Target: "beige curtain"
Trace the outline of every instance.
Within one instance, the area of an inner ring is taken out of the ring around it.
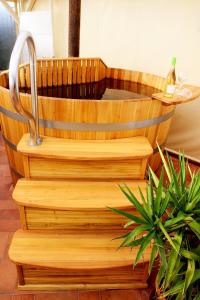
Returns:
[[[173,119],[166,147],[173,150],[178,151],[183,151],[186,155],[199,162],[200,162],[200,98],[190,103],[185,103],[187,104],[177,106],[175,115]]]

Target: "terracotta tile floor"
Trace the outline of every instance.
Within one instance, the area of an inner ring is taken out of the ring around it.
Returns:
[[[8,258],[8,248],[13,234],[20,226],[18,209],[16,205],[12,200],[11,195],[13,188],[8,164],[1,136],[0,137],[0,300],[119,300],[123,299],[124,300],[145,300],[150,299],[146,290],[121,290],[99,291],[77,291],[55,292],[33,292],[20,292],[16,289],[17,281],[17,276],[15,266]]]

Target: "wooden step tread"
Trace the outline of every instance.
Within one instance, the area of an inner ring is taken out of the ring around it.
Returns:
[[[25,154],[29,154],[29,156],[40,157],[44,157],[74,160],[120,160],[147,157],[152,154],[152,148],[146,137],[136,137],[120,139],[106,140],[78,140],[68,139],[49,137],[44,136],[42,144],[36,147],[30,147],[28,144],[29,138],[29,134],[25,134],[22,138],[17,147],[17,150]]]
[[[19,205],[32,207],[45,208],[64,210],[95,210],[97,209],[108,210],[108,207],[114,207],[120,209],[132,207],[131,203],[129,202],[120,189],[118,185],[124,183],[120,181],[50,181],[45,180],[41,181],[22,179],[17,182],[17,183],[13,193],[13,198]],[[126,183],[139,200],[140,198],[138,186],[140,186],[141,190],[145,193],[146,185],[146,180],[126,180]]]
[[[106,269],[120,267],[131,266],[136,256],[136,251],[125,248],[117,249],[120,243],[120,240],[111,240],[117,235],[112,233],[104,233],[76,234],[58,234],[26,231],[18,230],[14,235],[9,251],[9,256],[12,261],[17,264],[24,265],[40,266],[41,267],[77,270],[83,270]],[[148,262],[150,257],[150,248],[148,248],[143,255],[143,262]]]

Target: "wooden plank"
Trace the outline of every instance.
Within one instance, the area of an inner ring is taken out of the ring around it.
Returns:
[[[186,103],[191,101],[195,99],[200,96],[200,88],[195,86],[189,85],[184,85],[184,89],[187,91],[185,96],[180,96],[175,94],[174,96],[170,98],[171,97],[166,97],[163,92],[159,93],[154,93],[152,96],[153,98],[161,101],[167,105],[174,105]]]
[[[53,86],[57,86],[58,84],[58,64],[57,60],[53,60]]]
[[[47,291],[69,290],[84,289],[88,290],[101,289],[105,290],[106,289],[113,289],[111,290],[118,289],[144,289],[148,287],[147,283],[140,282],[138,281],[134,281],[136,282],[128,283],[124,283],[110,284],[106,283],[92,284],[86,283],[88,284],[80,284],[82,283],[76,284],[46,284],[44,285],[37,283],[22,285],[18,285],[18,289],[24,291],[28,291],[32,290],[32,291],[36,290]]]
[[[27,220],[25,211],[25,207],[24,206],[20,206],[19,208],[20,212],[20,222],[22,226],[22,228],[26,230],[27,228]]]
[[[49,181],[45,180],[41,181],[20,179],[18,182],[12,195],[17,204],[23,206],[43,208],[65,210],[92,210],[101,210],[108,211],[107,207],[115,207],[119,209],[126,209],[127,207],[131,208],[132,206],[128,200],[124,196],[119,187],[119,184],[123,184],[123,181],[118,180],[114,181],[86,181]],[[145,195],[146,187],[146,180],[128,181],[125,182],[131,189],[135,196],[140,200],[140,195],[138,185]]]
[[[124,160],[131,159],[131,160],[150,156],[152,153],[152,149],[146,137],[137,137],[121,139],[116,139],[107,141],[101,140],[77,140],[63,139],[48,137],[43,137],[43,143],[38,147],[30,147],[28,144],[29,134],[25,134],[22,138],[17,147],[18,151],[22,153],[27,154],[30,156],[38,157],[55,158],[73,160],[83,160],[88,161],[96,160],[94,161],[103,160]]]
[[[47,72],[47,77],[48,87],[52,87],[53,75],[53,70],[52,61],[48,61],[47,64],[48,67]]]
[[[111,240],[116,236],[111,233],[104,233],[100,235],[96,235],[96,233],[78,234],[73,233],[69,234],[57,234],[50,233],[34,232],[18,230],[14,235],[9,251],[9,256],[12,261],[19,264],[32,265],[40,267],[64,269],[69,270],[83,270],[87,273],[87,270],[95,270],[122,267],[132,266],[134,259],[136,258],[137,250],[131,251],[127,248],[122,248],[117,251],[116,250],[120,243],[120,240]],[[143,256],[143,263],[148,262],[150,257],[150,248],[147,248]]]
[[[62,81],[63,73],[62,75],[63,69],[63,67],[62,60],[58,60],[58,83],[57,81],[58,86],[60,86],[64,83]]]
[[[27,224],[27,230],[50,230],[58,233],[58,231],[64,230],[77,232],[78,230],[79,233],[88,231],[99,232],[103,230],[107,232],[111,231],[112,232],[117,231],[116,236],[120,234],[117,232],[127,232],[127,229],[124,229],[124,225],[127,223],[127,219],[124,217],[112,212],[112,211],[107,208],[103,210],[103,209],[96,210],[78,209],[74,210],[74,209],[61,210],[57,209],[32,207],[26,206],[26,219],[22,225]],[[139,215],[133,208],[134,207],[127,206],[127,208],[123,208],[123,210],[134,215]],[[133,224],[132,229],[135,227]],[[66,201],[67,204],[67,198]]]
[[[67,85],[68,71],[68,62],[65,58],[65,60],[63,60],[63,79],[62,82],[63,80],[63,85]]]
[[[41,61],[37,61],[37,87],[40,88],[42,87],[42,80],[41,65]]]
[[[98,179],[125,179],[123,180],[132,179],[140,179],[144,178],[142,163],[142,159],[128,160],[110,160],[88,161],[84,160],[78,161],[68,160],[64,160],[46,159],[30,157],[29,160],[30,174],[30,178],[47,178],[51,179],[55,178],[60,179]]]
[[[42,87],[47,87],[47,62],[46,60],[42,60],[41,63],[41,75],[42,83]]]

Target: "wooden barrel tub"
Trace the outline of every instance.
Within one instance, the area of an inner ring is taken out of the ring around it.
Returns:
[[[176,103],[163,98],[159,92],[163,91],[165,82],[163,78],[150,74],[134,71],[107,67],[101,59],[97,58],[67,58],[65,59],[43,59],[37,61],[37,82],[38,88],[62,87],[67,85],[72,87],[76,84],[85,84],[86,90],[89,83],[105,80],[113,80],[117,79],[116,85],[120,84],[125,89],[130,91],[133,87],[139,94],[143,94],[143,89],[145,89],[145,97],[121,100],[112,100],[70,99],[70,92],[66,99],[58,97],[44,96],[38,96],[38,100],[40,124],[40,131],[41,135],[74,139],[112,139],[139,136],[146,136],[154,149],[154,153],[150,161],[151,166],[155,170],[160,163],[157,146],[157,142],[162,147],[165,143],[167,138],[171,122],[175,109]],[[10,98],[9,93],[8,70],[0,74],[0,116],[2,133],[9,161],[14,184],[18,178],[24,176],[24,171],[21,156],[16,150],[16,146],[24,133],[28,132],[27,120],[16,112],[13,107]],[[29,64],[19,66],[19,84],[20,88],[25,90],[30,88],[30,75]],[[24,107],[31,111],[31,97],[29,93],[21,92],[20,96]]]

